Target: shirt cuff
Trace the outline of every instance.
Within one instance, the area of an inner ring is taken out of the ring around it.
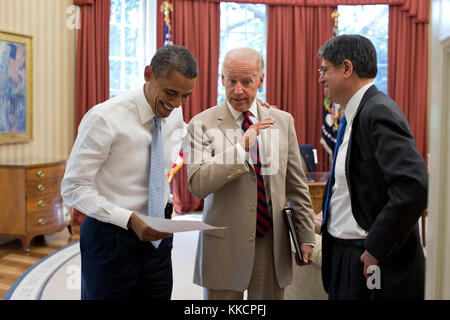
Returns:
[[[127,210],[120,207],[115,207],[114,212],[114,213],[111,218],[111,223],[123,228],[124,229],[128,230],[128,222],[132,214],[132,211]]]
[[[302,243],[300,244],[306,244],[311,245],[314,249],[315,245],[314,243],[307,242]]]

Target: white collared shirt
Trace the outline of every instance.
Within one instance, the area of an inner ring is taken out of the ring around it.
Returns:
[[[237,129],[242,130],[242,123],[244,119],[243,112],[235,110],[227,100],[227,106],[233,118],[234,118]],[[262,136],[265,132],[263,131],[256,137],[259,147],[259,151],[261,163],[263,164],[267,162],[266,158],[267,158],[266,154],[265,145],[264,147]],[[255,124],[260,121],[258,114],[256,99],[255,99],[252,104],[248,111],[250,111],[250,120]],[[238,155],[241,159],[249,159],[249,154],[239,142],[237,145]],[[264,170],[262,170],[262,175],[264,175]]]
[[[78,128],[78,135],[67,163],[66,171],[61,186],[61,193],[65,203],[98,220],[116,225],[126,229],[129,218],[133,212],[146,215],[148,210],[148,196],[150,149],[154,124],[154,113],[145,96],[143,86],[141,88],[118,97],[111,99],[92,108],[85,114]],[[165,172],[167,175],[180,150],[183,137],[187,135],[181,107],[173,110],[169,117],[163,118],[161,122],[164,147],[165,165]],[[164,194],[164,204],[169,200],[169,185],[166,179]]]
[[[359,105],[365,92],[373,85],[372,81],[359,89],[353,96],[346,105],[344,113],[347,121],[347,124],[343,139],[338,152],[335,169],[335,183],[332,189],[332,195],[330,201],[330,216],[328,223],[327,230],[333,237],[341,239],[365,239],[368,233],[358,225],[352,213],[351,200],[346,178],[345,163],[348,147],[349,140],[351,133],[353,121]]]
[[[240,128],[244,119],[243,113],[234,109],[231,105],[227,99],[227,106],[232,115],[235,120],[237,126]],[[256,99],[255,98],[251,106],[248,111],[250,111],[250,119],[252,120],[253,124],[255,124],[260,121],[259,120],[257,109]]]

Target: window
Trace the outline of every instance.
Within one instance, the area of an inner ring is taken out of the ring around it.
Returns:
[[[150,63],[149,58],[154,54],[156,46],[155,37],[149,30],[156,30],[156,1],[150,0],[111,0],[110,35],[110,50],[109,54],[110,68],[110,96],[113,97],[128,91],[135,89],[144,84],[145,80],[143,75],[145,66]],[[154,21],[155,26],[151,27],[146,21]],[[147,17],[150,15],[155,16],[155,18]]]
[[[220,7],[220,42],[219,65],[218,92],[218,104],[224,101],[225,97],[225,90],[221,81],[221,76],[222,64],[226,53],[233,48],[244,47],[251,47],[258,51],[266,62],[266,6],[261,4],[247,4],[228,2],[221,2]],[[258,90],[258,96],[265,100],[266,90],[265,81],[262,88]]]
[[[374,82],[378,89],[379,89],[387,94],[388,66],[388,46],[389,12],[389,5],[364,5],[358,6],[340,5],[338,8],[339,15],[338,26],[338,34],[359,34],[364,36],[371,40],[375,47],[377,52],[377,62],[378,72]]]

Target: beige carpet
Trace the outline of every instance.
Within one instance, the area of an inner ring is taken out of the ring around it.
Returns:
[[[80,261],[79,242],[76,242],[52,254],[37,263],[23,274],[15,283],[5,296],[5,300],[80,300],[81,274]],[[195,254],[198,235],[198,231],[176,233],[174,236],[174,244],[172,253],[173,269],[173,285],[172,300],[199,300],[203,299],[203,289],[192,283]],[[200,215],[183,215],[173,219],[195,220],[201,219]]]
[[[25,272],[14,284],[5,296],[5,300],[80,300],[81,275],[79,243],[75,242],[41,260]],[[198,235],[198,231],[177,233],[174,237],[174,244],[172,253],[173,269],[173,285],[172,300],[203,300],[203,288],[192,283],[194,262]],[[320,266],[321,262],[321,237],[316,234],[316,246],[313,251],[313,266],[297,267],[294,261],[294,283],[286,288],[285,300],[320,300],[328,298],[322,287]],[[174,219],[201,220],[201,215],[191,215],[176,216]]]

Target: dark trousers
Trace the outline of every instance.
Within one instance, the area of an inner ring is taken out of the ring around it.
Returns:
[[[376,298],[376,289],[368,289],[367,281],[363,273],[364,265],[361,263],[360,258],[365,249],[363,245],[363,240],[343,240],[334,238],[330,236],[330,245],[332,245],[331,268],[331,274],[329,286],[328,288],[329,300],[372,300]]]
[[[81,300],[111,300],[150,299],[160,299],[169,300],[171,296],[173,283],[171,254],[173,238],[164,239],[157,249],[149,242],[142,242],[131,229],[127,230],[111,224],[105,223],[93,218],[87,217],[83,220],[80,232],[81,269],[82,273],[81,290]]]

